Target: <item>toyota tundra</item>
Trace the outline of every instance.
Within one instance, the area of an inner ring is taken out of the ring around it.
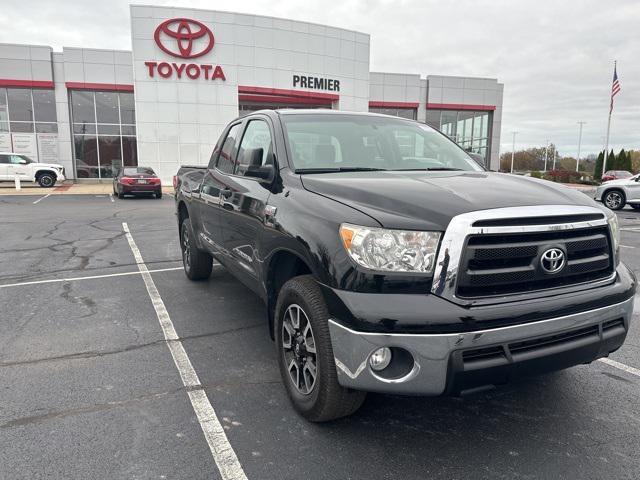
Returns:
[[[623,345],[632,315],[636,279],[620,259],[617,215],[580,192],[542,180],[487,171],[445,135],[422,123],[383,115],[312,110],[262,111],[238,118],[226,127],[206,167],[182,167],[175,178],[177,218],[185,273],[191,281],[209,279],[214,258],[265,302],[268,329],[275,342],[282,380],[295,409],[310,421],[326,421],[356,412],[368,391],[420,395],[464,394],[507,382],[517,377],[559,370],[605,357]]]

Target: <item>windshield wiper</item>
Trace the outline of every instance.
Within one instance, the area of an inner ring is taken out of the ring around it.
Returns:
[[[460,168],[446,167],[429,167],[427,168],[415,168],[397,169],[393,169],[393,171],[464,171],[464,170]]]
[[[371,171],[386,171],[387,169],[371,167],[331,167],[327,168],[304,168],[296,169],[295,173],[299,174],[310,173],[323,173],[346,172]]]

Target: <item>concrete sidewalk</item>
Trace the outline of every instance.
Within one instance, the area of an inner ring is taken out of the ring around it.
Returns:
[[[38,195],[42,196],[47,195],[105,195],[113,194],[112,182],[95,183],[74,183],[70,181],[58,183],[53,188],[41,188],[38,184],[30,182],[23,182],[21,185],[21,190],[17,191],[13,182],[0,182],[0,195]],[[172,186],[163,186],[163,193],[168,194],[173,194],[174,190]]]

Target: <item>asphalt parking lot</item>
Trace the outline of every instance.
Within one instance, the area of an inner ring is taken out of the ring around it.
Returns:
[[[81,196],[4,196],[0,197],[1,236],[0,265],[0,479],[78,478],[182,479],[221,478],[215,459],[230,445],[241,469],[235,478],[262,479],[588,478],[638,478],[640,467],[640,318],[636,312],[625,346],[611,357],[615,365],[599,362],[460,398],[428,398],[369,395],[362,409],[353,416],[330,424],[308,424],[292,410],[281,382],[261,302],[217,265],[208,282],[190,283],[182,272],[172,198],[114,200],[109,196]],[[622,210],[622,259],[640,276],[640,211]],[[205,436],[193,404],[193,392],[204,392],[218,417],[204,426],[221,425],[229,444],[214,443],[222,436]],[[186,387],[174,360],[176,346],[181,348],[200,381],[196,387]],[[167,342],[157,313],[159,297],[180,339]],[[134,240],[158,294],[154,305],[130,242]]]

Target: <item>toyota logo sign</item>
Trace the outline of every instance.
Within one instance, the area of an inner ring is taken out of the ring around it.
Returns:
[[[560,272],[563,268],[566,262],[565,258],[566,258],[564,251],[558,248],[550,248],[543,253],[540,259],[540,263],[542,268],[546,273],[553,274]]]
[[[206,25],[196,20],[184,18],[174,18],[162,22],[156,29],[154,33],[154,39],[159,48],[166,53],[176,57],[188,59],[200,57],[208,53],[213,49],[214,43],[214,37],[212,32]]]

